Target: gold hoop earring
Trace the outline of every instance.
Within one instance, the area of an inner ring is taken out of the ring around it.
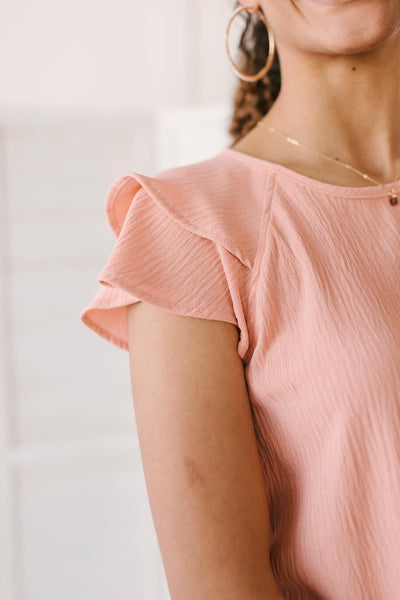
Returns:
[[[241,80],[253,82],[257,81],[266,75],[266,73],[271,69],[275,54],[275,37],[264,14],[263,14],[258,7],[256,11],[258,13],[260,18],[264,23],[268,33],[269,43],[269,49],[267,62],[261,71],[253,75],[249,75],[242,72],[235,65],[230,54],[229,47],[229,34],[232,22],[238,14],[244,10],[247,10],[254,7],[250,6],[246,6],[244,7],[240,7],[234,11],[229,20],[225,34],[225,42],[228,58],[235,73]]]

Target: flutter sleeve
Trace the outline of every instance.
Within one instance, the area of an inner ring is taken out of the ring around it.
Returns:
[[[124,173],[111,186],[106,196],[105,209],[108,222],[116,237],[116,242],[97,279],[100,285],[93,299],[80,314],[81,321],[95,332],[121,349],[128,350],[127,305],[140,301],[179,315],[225,321],[236,325],[240,333],[238,352],[243,359],[248,346],[248,336],[244,312],[241,300],[243,289],[242,271],[244,267],[218,235],[218,226],[201,203],[187,205],[178,188],[149,176],[136,173]]]

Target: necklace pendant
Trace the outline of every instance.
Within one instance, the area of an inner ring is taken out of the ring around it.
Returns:
[[[391,193],[391,195],[389,199],[390,204],[393,206],[397,205],[398,203],[398,198],[395,194]]]

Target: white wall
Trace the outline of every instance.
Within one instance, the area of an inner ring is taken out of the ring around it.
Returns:
[[[230,0],[153,2],[73,0],[65,3],[20,0],[3,2],[0,23],[0,399],[0,600],[110,600],[167,600],[168,593],[147,497],[135,425],[127,353],[105,342],[82,325],[77,316],[97,290],[97,276],[115,242],[104,215],[104,197],[113,179],[128,170],[151,174],[162,168],[203,158],[231,143],[226,132],[235,80],[225,54],[224,33],[231,7]]]
[[[232,79],[225,54],[224,37],[228,16],[232,11],[232,2],[228,0],[178,0],[169,3],[164,0],[141,1],[135,0],[69,0],[65,2],[16,0],[7,3],[2,0],[0,27],[0,105],[23,106],[84,108],[149,109],[170,104],[194,101],[218,101],[229,98]]]

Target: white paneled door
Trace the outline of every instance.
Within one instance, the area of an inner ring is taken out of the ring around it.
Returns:
[[[97,277],[115,242],[104,212],[104,198],[112,182],[123,172],[132,171],[150,175],[162,169],[207,158],[230,143],[227,132],[234,81],[225,55],[224,32],[233,4],[230,0],[204,0],[142,3],[78,1],[55,4],[44,0],[31,4],[24,0],[16,4],[9,3],[0,25],[0,191],[0,600],[170,600],[167,584],[149,506],[137,436],[130,383],[128,353],[104,341],[81,323],[78,315],[98,290]]]
[[[161,110],[151,116],[144,114],[58,114],[3,112],[1,144],[4,158],[1,186],[1,274],[0,485],[0,570],[1,600],[88,600],[169,600],[168,589],[148,500],[136,429],[130,381],[128,353],[106,342],[80,322],[79,315],[98,289],[97,277],[115,242],[104,212],[104,199],[111,184],[122,172],[133,171],[151,175],[161,169],[202,159],[219,151],[228,141],[225,132],[228,112],[221,104],[199,105]]]

